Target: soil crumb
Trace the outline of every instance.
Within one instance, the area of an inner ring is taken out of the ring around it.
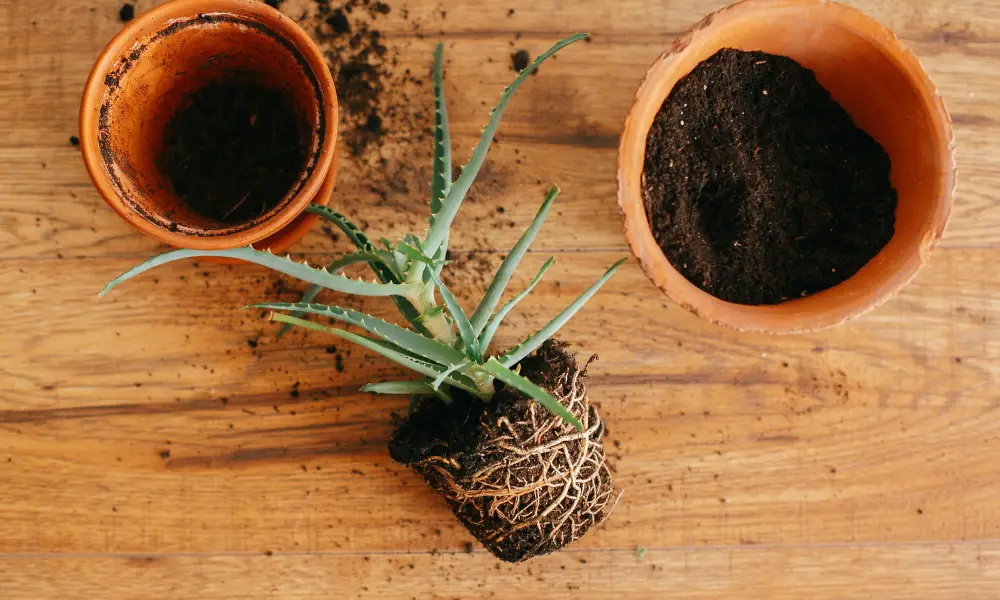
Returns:
[[[341,2],[326,0],[312,0],[310,9],[297,13],[298,8],[289,10],[298,23],[308,30],[323,52],[335,80],[341,112],[342,139],[352,156],[371,158],[370,151],[379,149],[386,139],[394,134],[409,134],[417,128],[411,115],[415,102],[409,97],[413,85],[423,85],[424,78],[416,76],[407,69],[399,69],[398,49],[388,45],[377,23],[393,11],[388,3],[375,0],[348,0]],[[406,23],[420,37],[419,23]]]
[[[70,136],[69,138],[69,142],[72,146],[77,147],[79,146],[80,142],[79,137],[75,136]]]
[[[645,206],[656,240],[674,266],[693,284],[723,300],[747,305],[774,304],[822,291],[850,278],[888,243],[894,231],[897,196],[889,179],[890,159],[880,144],[854,124],[850,116],[817,81],[814,73],[788,58],[764,53],[723,49],[702,63],[680,81],[660,108],[647,139],[643,184]]]
[[[178,194],[198,213],[223,223],[238,223],[259,217],[279,203],[297,181],[306,160],[305,136],[291,103],[281,92],[248,83],[212,83],[194,93],[186,105],[177,110],[166,126],[165,150],[160,158],[161,166]]]
[[[511,54],[511,59],[512,69],[516,72],[520,72],[527,68],[531,63],[531,58],[529,52],[526,50],[521,49]],[[532,75],[537,74],[538,70],[535,70]]]
[[[134,5],[129,3],[124,3],[121,7],[119,11],[119,18],[122,23],[127,23],[134,19],[135,15],[135,10]]]

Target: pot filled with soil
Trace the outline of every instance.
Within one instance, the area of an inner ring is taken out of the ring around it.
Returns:
[[[142,14],[115,37],[98,59],[87,82],[81,107],[81,145],[87,169],[102,196],[125,220],[153,238],[180,248],[221,249],[251,245],[280,252],[303,235],[317,216],[303,213],[310,203],[326,205],[334,187],[338,110],[333,81],[322,55],[309,38],[294,22],[266,4],[247,0],[174,0]]]
[[[442,279],[454,218],[483,166],[510,98],[545,59],[587,35],[578,34],[561,41],[530,63],[504,91],[469,159],[455,178],[443,85],[443,46],[439,45],[434,60],[434,146],[429,225],[425,233],[408,233],[395,243],[383,238],[378,246],[356,225],[327,207],[312,205],[309,210],[324,217],[354,244],[357,250],[320,269],[248,247],[226,250],[175,250],[149,259],[109,283],[101,295],[122,282],[165,263],[195,257],[238,259],[260,264],[312,284],[301,303],[261,303],[251,308],[269,310],[273,321],[338,336],[414,371],[419,378],[367,384],[362,391],[410,397],[409,415],[400,418],[388,451],[396,461],[417,471],[444,500],[469,531],[498,558],[515,563],[565,547],[605,520],[619,499],[602,444],[607,430],[584,385],[586,371],[554,336],[612,276],[625,260],[618,261],[553,319],[510,349],[490,352],[494,336],[506,316],[528,296],[554,262],[550,257],[524,289],[500,303],[510,279],[544,222],[560,190],[552,186],[529,227],[507,254],[475,310],[467,313]],[[357,311],[312,302],[322,288],[353,295],[391,298],[405,323],[403,327]],[[353,278],[341,272],[361,267],[372,270],[376,281]],[[360,334],[328,323],[354,327]]]
[[[712,14],[679,38],[650,68],[627,120],[619,149],[619,205],[624,215],[626,238],[650,279],[675,302],[711,322],[741,330],[780,333],[803,332],[836,325],[861,314],[893,295],[917,273],[942,235],[950,212],[955,179],[953,137],[948,113],[917,59],[883,26],[850,7],[819,0],[747,0]]]

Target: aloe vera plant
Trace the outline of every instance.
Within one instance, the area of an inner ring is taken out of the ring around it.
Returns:
[[[616,499],[601,444],[604,427],[582,388],[582,372],[551,338],[610,278],[625,259],[613,264],[606,273],[543,327],[503,353],[491,353],[491,343],[504,318],[534,289],[554,260],[545,262],[526,288],[499,305],[509,281],[539,231],[560,191],[552,186],[529,227],[506,256],[476,309],[468,314],[442,280],[451,226],[485,159],[511,97],[528,76],[557,51],[587,36],[579,33],[561,41],[542,54],[505,89],[462,172],[453,182],[450,137],[444,94],[442,45],[434,56],[435,128],[429,226],[424,235],[408,234],[395,243],[382,239],[377,245],[344,216],[324,206],[312,205],[308,210],[332,222],[357,248],[323,269],[249,247],[218,251],[174,250],[148,260],[108,283],[101,295],[126,280],[165,263],[192,257],[216,256],[239,259],[265,266],[312,284],[301,303],[256,303],[252,308],[269,310],[271,320],[338,336],[381,355],[421,375],[418,379],[367,384],[363,391],[433,400],[423,415],[444,411],[434,424],[468,422],[470,414],[495,417],[502,411],[507,430],[471,432],[459,457],[434,450],[446,433],[426,435],[432,424],[422,424],[419,409],[429,401],[417,402],[418,411],[396,433],[394,457],[422,473],[451,503],[457,515],[490,550],[505,560],[519,560],[564,546],[604,518]],[[409,326],[402,326],[343,307],[314,303],[322,288],[355,295],[392,298]],[[519,366],[541,347],[543,355],[562,365],[547,382],[533,382]],[[365,263],[374,271],[374,281],[355,280],[341,273],[345,267]],[[306,320],[306,315],[317,315],[360,329],[363,334]],[[514,447],[535,457],[526,461],[499,450]],[[492,407],[499,388],[508,399]],[[507,492],[497,488],[495,477],[504,477]],[[536,403],[552,414],[536,415]],[[417,438],[426,446],[414,451]],[[498,456],[491,464],[482,457]]]

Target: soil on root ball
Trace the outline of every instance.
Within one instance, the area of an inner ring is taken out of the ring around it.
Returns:
[[[409,417],[401,421],[389,446],[390,455],[399,463],[414,468],[450,504],[457,517],[481,543],[502,561],[518,562],[557,550],[576,540],[608,516],[618,499],[602,444],[605,428],[595,407],[589,404],[584,381],[586,367],[581,370],[563,342],[551,341],[520,363],[522,374],[551,393],[585,425],[582,433],[519,393],[498,383],[496,394],[488,404],[461,394],[450,407],[435,398],[423,399]]]

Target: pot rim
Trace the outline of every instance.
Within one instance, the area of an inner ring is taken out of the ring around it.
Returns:
[[[88,173],[105,202],[128,223],[150,237],[176,247],[206,250],[223,249],[244,246],[272,237],[291,224],[319,194],[333,168],[339,123],[339,106],[332,76],[321,52],[309,36],[293,21],[279,11],[263,3],[250,0],[171,0],[142,14],[122,29],[100,53],[87,79],[80,108],[80,128],[81,150]],[[210,235],[200,235],[167,229],[147,219],[117,192],[105,166],[98,138],[100,132],[99,113],[107,88],[104,78],[115,69],[121,58],[133,50],[135,45],[180,22],[197,19],[206,15],[221,15],[243,21],[251,21],[285,43],[299,56],[317,91],[317,108],[323,125],[317,132],[319,139],[314,156],[304,168],[311,170],[294,195],[289,197],[272,213],[257,220],[227,228]]]
[[[712,323],[739,331],[778,334],[806,333],[836,326],[866,313],[890,298],[915,277],[944,233],[953,204],[956,181],[955,140],[950,116],[933,83],[915,56],[888,28],[854,8],[826,0],[741,0],[707,16],[677,38],[651,65],[636,93],[620,138],[617,169],[619,211],[623,214],[626,240],[646,275],[672,301],[686,310]],[[653,98],[654,83],[669,75],[669,69],[695,40],[707,35],[722,21],[754,12],[761,12],[783,7],[815,5],[861,24],[869,32],[879,32],[873,39],[896,63],[900,70],[909,69],[908,79],[913,83],[932,120],[931,129],[936,129],[947,143],[937,157],[943,171],[936,211],[930,215],[915,257],[904,267],[902,276],[882,282],[863,296],[849,297],[823,310],[807,310],[805,304],[812,298],[830,292],[835,286],[806,298],[789,300],[778,305],[742,305],[721,300],[692,284],[672,266],[655,240],[646,213],[641,188],[646,141],[649,130],[634,118],[638,110],[651,102],[655,102],[658,110],[665,98]]]

